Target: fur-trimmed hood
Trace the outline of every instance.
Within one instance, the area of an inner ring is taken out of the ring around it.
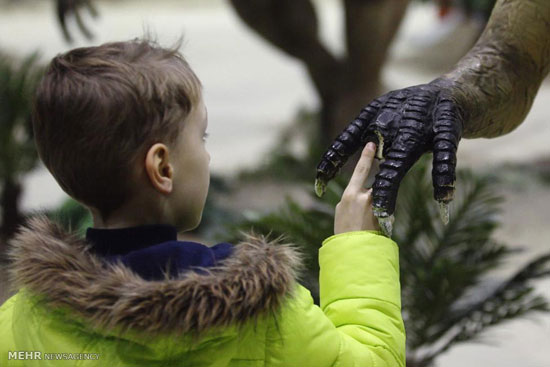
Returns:
[[[266,241],[263,237],[250,236],[235,247],[233,253],[217,266],[203,269],[203,273],[189,271],[177,277],[156,281],[145,280],[120,263],[107,263],[89,250],[91,245],[74,233],[69,233],[43,215],[32,218],[18,233],[10,243],[9,257],[13,260],[10,269],[11,284],[17,289],[24,288],[39,296],[51,307],[67,307],[86,320],[94,327],[102,329],[134,330],[154,334],[165,332],[178,332],[198,335],[210,328],[248,321],[278,307],[285,296],[292,292],[301,268],[301,257],[294,247]]]

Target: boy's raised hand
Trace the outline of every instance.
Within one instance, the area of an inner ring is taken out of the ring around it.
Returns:
[[[374,215],[372,209],[372,189],[367,189],[364,187],[370,171],[374,158],[376,150],[376,145],[370,141],[365,147],[355,168],[349,183],[343,193],[341,200],[336,206],[334,228],[334,233],[336,234],[353,231],[368,230],[380,230],[377,219]]]

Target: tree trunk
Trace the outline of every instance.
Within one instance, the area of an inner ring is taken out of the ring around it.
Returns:
[[[328,96],[321,96],[321,118],[320,125],[322,145],[328,147],[331,143],[347,126],[359,113],[362,108],[366,106],[369,102],[380,94],[382,90],[380,83],[378,81],[363,85],[359,88],[341,89]]]
[[[328,146],[332,141],[370,101],[381,93],[381,72],[390,46],[406,11],[409,0],[342,0],[345,13],[345,28],[347,55],[340,57],[333,55],[323,44],[318,36],[318,21],[313,3],[309,0],[229,0],[236,12],[247,25],[268,41],[286,53],[302,61],[305,65],[321,101],[320,138],[324,147]]]
[[[347,56],[339,77],[342,81],[343,90],[339,91],[338,97],[332,101],[323,102],[323,109],[331,110],[335,112],[327,115],[327,120],[322,122],[323,139],[329,143],[334,139],[371,100],[384,92],[381,81],[381,75],[384,64],[387,58],[388,51],[406,11],[408,0],[344,0],[345,21]]]

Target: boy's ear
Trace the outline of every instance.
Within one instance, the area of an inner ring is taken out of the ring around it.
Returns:
[[[145,162],[145,168],[148,178],[155,189],[164,194],[168,194],[172,192],[173,184],[172,180],[173,176],[173,168],[171,163],[169,163],[169,151],[166,145],[160,143],[156,143],[150,147],[146,155]]]

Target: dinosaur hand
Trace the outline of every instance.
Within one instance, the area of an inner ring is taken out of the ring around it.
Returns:
[[[376,99],[363,109],[355,119],[335,140],[318,165],[315,189],[318,196],[323,195],[327,182],[336,175],[351,155],[370,141],[377,143],[377,158],[383,160],[373,186],[373,205],[374,211],[387,235],[391,235],[391,226],[399,184],[406,173],[425,152],[433,151],[433,168],[432,173],[435,199],[441,204],[443,221],[448,222],[448,203],[453,199],[455,178],[456,152],[462,132],[462,114],[460,108],[449,95],[444,88],[430,83],[406,88],[390,92]]]
[[[57,4],[57,16],[65,38],[68,42],[72,42],[72,38],[68,29],[66,21],[69,16],[74,15],[75,20],[80,30],[87,39],[92,39],[93,36],[84,23],[81,16],[81,8],[84,6],[93,17],[97,17],[98,13],[92,3],[92,0],[56,0]]]

